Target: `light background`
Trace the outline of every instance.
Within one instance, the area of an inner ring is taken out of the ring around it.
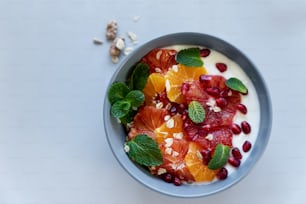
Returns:
[[[52,204],[173,203],[179,204],[188,203],[249,203],[306,204],[306,160],[305,147],[306,97],[305,93],[306,81],[305,63],[306,55],[306,2],[302,0],[272,0],[268,1],[225,0],[219,1],[197,0],[182,1],[176,0],[69,0],[58,1],[52,0],[0,0],[0,204]],[[106,141],[102,119],[102,108],[107,85],[112,74],[118,66],[111,63],[108,54],[109,43],[105,42],[102,46],[94,45],[91,39],[95,36],[105,41],[104,35],[106,24],[110,19],[116,19],[119,24],[119,35],[126,36],[127,31],[134,31],[139,39],[139,44],[135,48],[153,38],[170,33],[186,31],[206,33],[222,38],[240,49],[254,62],[264,77],[269,88],[273,104],[273,127],[270,141],[264,155],[248,176],[238,184],[226,191],[206,198],[188,199],[179,199],[159,194],[144,187],[124,172],[113,156]],[[141,16],[138,22],[133,21],[133,16]]]

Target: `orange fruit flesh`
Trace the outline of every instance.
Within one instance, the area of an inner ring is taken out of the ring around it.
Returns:
[[[218,170],[213,170],[209,169],[206,165],[204,165],[201,157],[200,148],[196,143],[192,142],[189,143],[189,148],[184,160],[189,171],[193,177],[195,181],[200,182],[208,182],[212,181],[215,177],[217,173]]]
[[[181,87],[184,82],[194,81],[199,79],[200,75],[205,74],[207,73],[205,68],[203,67],[188,67],[181,64],[177,64],[179,65],[175,65],[166,73],[165,78],[166,89],[167,95],[170,101],[173,102],[179,103],[183,103],[186,101],[185,100],[181,93]]]
[[[163,75],[158,73],[154,73],[150,74],[147,80],[147,82],[143,90],[143,92],[145,96],[145,101],[146,105],[153,105],[153,101],[155,96],[165,90],[165,79]]]
[[[183,121],[181,115],[177,114],[166,121],[159,127],[155,129],[154,134],[155,132],[155,136],[157,143],[161,144],[165,139],[170,138],[177,138],[182,139],[183,137]]]

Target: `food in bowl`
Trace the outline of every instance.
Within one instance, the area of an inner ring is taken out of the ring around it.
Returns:
[[[128,78],[123,82],[115,81],[108,90],[108,99],[111,105],[110,113],[123,125],[126,131],[126,141],[123,147],[130,159],[147,169],[151,174],[177,186],[184,184],[209,184],[220,180],[224,180],[245,162],[252,150],[252,145],[256,140],[258,133],[260,113],[259,101],[255,88],[250,79],[239,65],[218,51],[201,46],[185,45],[174,45],[160,48],[155,48],[143,56],[136,64],[131,67],[132,71]]]

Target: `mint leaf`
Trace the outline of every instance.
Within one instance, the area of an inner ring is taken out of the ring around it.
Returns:
[[[239,79],[235,78],[231,78],[227,80],[226,79],[225,85],[226,83],[226,86],[233,90],[237,91],[243,94],[247,94],[248,93],[248,89],[246,87]]]
[[[133,90],[143,90],[146,84],[148,76],[149,76],[149,66],[145,63],[138,63],[132,73],[130,81],[130,88]]]
[[[127,153],[130,158],[134,161],[142,165],[149,166],[156,166],[161,165],[163,161],[163,157],[157,143],[151,138],[146,135],[142,134],[136,136],[131,140],[126,143],[126,144],[129,148],[127,149],[129,149]]]
[[[204,121],[205,117],[206,113],[205,115],[205,110],[201,104],[199,102],[195,101],[191,101],[188,106],[188,115],[191,120],[195,123],[200,123]]]
[[[123,117],[127,115],[131,107],[131,103],[129,101],[122,100],[115,102],[111,107],[111,115],[117,118],[119,118]]]
[[[121,123],[125,125],[126,125],[131,122],[133,121],[135,114],[136,116],[137,111],[130,109],[128,113],[124,116],[120,118],[119,118]]]
[[[208,164],[208,168],[213,170],[218,169],[222,167],[227,163],[229,156],[230,151],[230,147],[222,144],[218,144],[216,147],[215,151],[212,157],[212,158]]]
[[[110,87],[108,91],[108,99],[111,104],[114,104],[116,101],[121,100],[128,94],[130,90],[129,89],[127,85],[121,82],[114,82]]]
[[[203,66],[203,62],[200,55],[200,49],[198,48],[190,48],[181,50],[177,53],[176,60],[177,62],[186,66],[195,67]]]
[[[134,91],[131,91],[126,95],[125,100],[130,102],[132,107],[138,108],[143,103],[145,99],[145,97],[143,93],[141,91],[137,90],[132,90]]]

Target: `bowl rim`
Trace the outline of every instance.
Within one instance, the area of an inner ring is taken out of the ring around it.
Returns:
[[[267,146],[271,134],[272,124],[272,105],[270,95],[264,79],[256,67],[245,54],[229,43],[221,39],[211,35],[193,32],[178,32],[164,35],[151,40],[145,43],[136,49],[121,62],[111,78],[107,86],[104,102],[103,113],[103,119],[105,132],[108,144],[114,156],[121,166],[133,178],[150,189],[165,195],[184,198],[205,197],[225,190],[241,181],[244,177],[248,175],[263,154]],[[246,72],[251,71],[252,77],[246,73],[254,85],[260,104],[260,122],[258,134],[252,152],[242,166],[234,172],[225,180],[221,182],[215,182],[211,184],[197,185],[185,185],[178,187],[169,184],[151,175],[129,159],[123,149],[123,144],[126,137],[121,137],[122,145],[118,148],[119,143],[113,136],[114,131],[121,131],[116,129],[116,119],[112,118],[109,113],[110,107],[107,95],[107,91],[113,82],[125,80],[128,74],[129,69],[146,54],[153,49],[159,47],[164,47],[179,44],[203,46],[220,52],[239,64],[237,60],[241,60],[248,65],[247,69],[241,65],[241,68]],[[259,140],[261,145],[255,146]],[[254,79],[257,83],[254,84]],[[121,77],[117,77],[121,74]]]

